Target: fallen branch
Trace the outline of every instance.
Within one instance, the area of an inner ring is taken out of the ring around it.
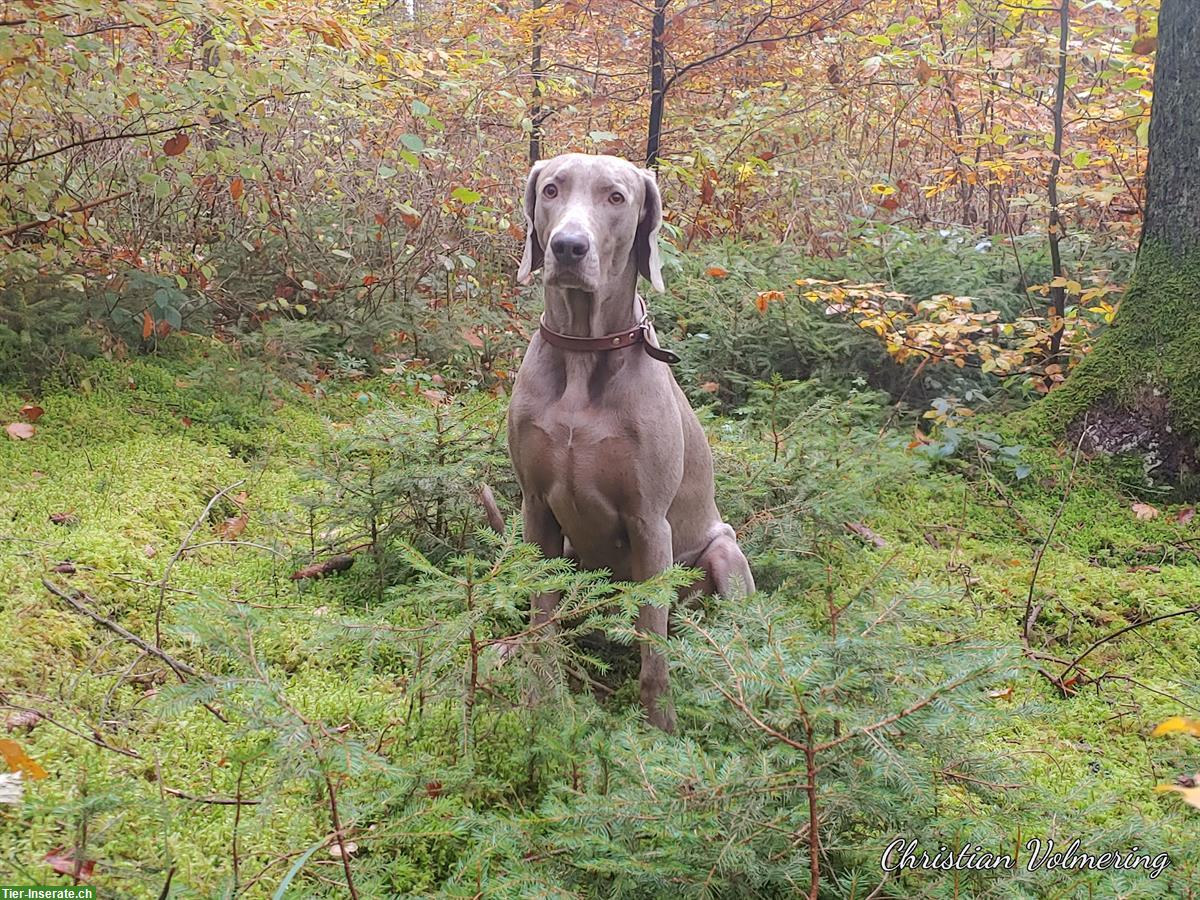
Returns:
[[[179,548],[168,562],[161,580],[159,584],[160,588],[158,602],[155,615],[155,644],[156,648],[161,642],[161,620],[170,573],[187,547],[194,535],[213,507],[225,494],[244,483],[244,479],[240,479],[232,484],[218,491],[210,500],[200,515],[195,521]]]
[[[1062,499],[1048,529],[1043,542],[1036,554],[1029,584],[1024,614],[1021,623],[1021,637],[1026,656],[1032,659],[1034,655],[1030,639],[1033,625],[1040,613],[1042,604],[1034,604],[1035,588],[1041,565],[1055,530],[1061,519],[1070,496],[1081,453],[1082,444],[1091,429],[1085,425],[1078,440]],[[1035,670],[1056,687],[1066,697],[1068,692],[1064,684],[1063,675],[1057,678],[1039,664]]]
[[[332,574],[348,570],[354,564],[354,556],[347,554],[334,556],[323,561],[310,564],[295,571],[290,577],[293,581],[309,579],[320,579]]]
[[[82,732],[63,724],[41,710],[14,704],[7,702],[2,702],[0,707],[27,713],[36,713],[41,721],[45,721],[49,724],[92,744],[102,749],[108,750],[135,759],[142,759],[141,754],[134,750],[120,747],[110,744],[97,737],[90,736]],[[97,730],[93,728],[93,733],[98,734]]]
[[[1159,615],[1121,628],[1095,641],[1074,659],[1060,675],[1060,682],[1066,678],[1067,674],[1079,666],[1080,662],[1097,648],[1123,634],[1154,623],[1179,616],[1200,614],[1200,606],[1194,606],[1185,609]]]
[[[188,664],[174,658],[156,646],[151,644],[129,631],[119,624],[90,610],[77,598],[43,577],[42,584],[53,594],[68,603],[75,611],[86,616],[139,648],[145,652],[158,658],[168,665],[180,676],[199,677],[200,673]]]
[[[207,796],[197,796],[178,789],[163,786],[163,792],[188,801],[206,804],[239,806],[259,804],[263,801],[256,799],[248,799],[233,797]]]

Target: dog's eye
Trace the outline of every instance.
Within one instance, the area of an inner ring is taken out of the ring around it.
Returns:
[[[558,192],[556,185],[552,184],[548,184],[542,189],[543,196],[549,199],[552,199],[557,196]]]
[[[615,205],[619,205],[625,202],[625,198],[622,193],[614,191],[609,197],[609,201]]]

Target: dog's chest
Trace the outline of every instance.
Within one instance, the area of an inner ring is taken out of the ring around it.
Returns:
[[[512,409],[512,440],[519,444],[518,465],[523,486],[539,493],[549,493],[553,487],[579,495],[620,493],[618,473],[637,440],[627,422],[623,422],[620,410],[598,405],[579,406],[569,401],[560,400],[542,405],[533,402]]]

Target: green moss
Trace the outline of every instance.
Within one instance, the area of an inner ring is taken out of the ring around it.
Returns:
[[[242,538],[283,552],[212,546],[182,558],[171,573],[172,586],[227,602],[232,597],[289,608],[264,627],[257,650],[279,679],[288,701],[308,716],[339,727],[419,773],[459,767],[460,712],[449,700],[429,700],[420,729],[405,731],[407,699],[399,672],[348,647],[314,651],[315,610],[350,611],[361,605],[351,578],[297,585],[285,576],[308,549],[293,499],[305,488],[298,470],[329,420],[341,422],[371,410],[390,387],[386,381],[337,384],[315,398],[277,386],[265,394],[248,379],[228,380],[228,363],[214,350],[209,358],[92,365],[84,387],[65,387],[36,398],[46,411],[31,441],[0,440],[0,599],[0,681],[8,702],[42,708],[64,725],[142,754],[140,760],[105,751],[48,723],[14,736],[52,775],[30,786],[24,807],[0,813],[0,882],[53,882],[43,856],[72,839],[85,790],[91,810],[100,896],[156,897],[172,864],[177,888],[218,895],[229,879],[234,808],[188,802],[160,792],[160,785],[202,795],[232,796],[237,789],[238,758],[249,758],[244,791],[269,802],[244,810],[239,827],[242,879],[273,865],[247,895],[269,896],[296,855],[329,833],[328,813],[310,782],[256,754],[268,738],[194,707],[175,713],[164,700],[171,679],[119,680],[137,652],[48,596],[39,580],[59,560],[73,558],[81,571],[61,580],[94,596],[97,608],[142,635],[152,635],[158,577],[208,499],[219,488],[245,478],[251,517]],[[1047,449],[1024,452],[1033,474],[1000,490],[976,468],[930,470],[870,428],[869,453],[847,438],[857,422],[834,397],[847,420],[831,431],[827,420],[799,425],[790,439],[803,451],[803,464],[780,485],[763,476],[774,448],[743,423],[711,419],[723,511],[737,522],[800,497],[804,513],[746,525],[748,547],[786,529],[785,539],[753,559],[757,572],[820,622],[830,589],[837,604],[865,602],[867,594],[904,599],[906,628],[922,647],[984,639],[1016,642],[1034,557],[1058,510],[1072,461]],[[1055,822],[1065,835],[1124,828],[1143,846],[1164,847],[1194,866],[1194,820],[1176,798],[1155,796],[1152,783],[1195,768],[1184,741],[1145,741],[1150,726],[1180,710],[1200,661],[1193,620],[1180,616],[1104,644],[1088,659],[1089,672],[1108,671],[1135,679],[1092,685],[1066,700],[1028,668],[1012,676],[1012,695],[996,697],[997,725],[980,746],[963,746],[963,759],[988,753],[1022,765],[1018,788],[986,794],[949,781],[941,790],[942,813],[969,812],[1010,842]],[[1051,653],[1069,657],[1125,624],[1192,605],[1200,588],[1193,529],[1167,511],[1153,521],[1139,521],[1114,483],[1120,467],[1099,461],[1081,465],[1043,561],[1034,594],[1043,607],[1036,628]],[[363,896],[434,892],[473,849],[464,821],[491,815],[497,834],[537,829],[530,822],[547,790],[570,796],[572,753],[588,759],[595,722],[580,722],[578,744],[539,741],[522,709],[480,711],[476,759],[415,817],[397,795],[359,838]],[[188,640],[189,595],[170,592],[166,606],[167,648],[186,660],[218,672],[222,661]],[[888,542],[885,548],[833,543],[821,529],[861,520]],[[292,887],[297,896],[340,896],[337,886],[303,877]],[[619,700],[594,715],[630,716],[636,683],[626,681]],[[25,397],[0,390],[0,421],[9,421]],[[60,511],[74,511],[79,523],[66,529],[47,520]],[[151,675],[158,667],[143,659],[132,674]],[[422,776],[412,787],[419,797],[433,791]],[[325,854],[319,872],[337,878]]]
[[[1160,391],[1166,396],[1173,426],[1194,440],[1200,437],[1200,253],[1183,260],[1166,248],[1147,243],[1139,252],[1136,270],[1113,327],[1107,331],[1091,354],[1078,366],[1062,389],[1054,392],[1035,408],[1032,420],[1059,433],[1097,403],[1110,399],[1125,407],[1137,406],[1147,389]]]

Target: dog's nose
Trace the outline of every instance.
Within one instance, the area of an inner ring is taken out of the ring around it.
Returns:
[[[590,248],[590,241],[585,234],[578,232],[567,232],[556,235],[551,241],[551,249],[558,261],[565,263],[573,263],[578,261],[586,255]]]

